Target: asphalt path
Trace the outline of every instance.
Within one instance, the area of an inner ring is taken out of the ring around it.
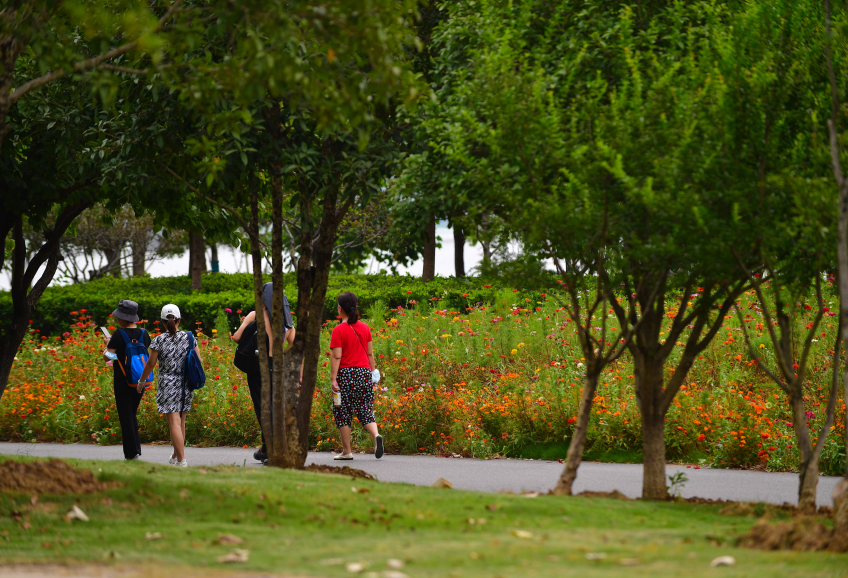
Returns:
[[[563,466],[559,463],[539,460],[443,458],[428,456],[385,455],[380,461],[368,454],[355,454],[354,461],[334,462],[331,453],[311,451],[306,464],[347,465],[369,472],[382,481],[429,485],[440,477],[451,481],[455,488],[488,492],[547,492],[555,485]],[[667,476],[683,471],[688,478],[681,492],[681,496],[779,504],[786,503],[797,504],[798,474],[685,467],[687,466],[667,466]],[[618,490],[633,499],[641,495],[642,466],[638,464],[619,464],[584,462],[580,467],[574,488],[575,492]],[[97,460],[123,460],[121,446],[102,446],[82,444],[16,443],[0,443],[0,454]],[[204,448],[188,447],[185,453],[190,466],[222,464],[253,467],[261,465],[252,458],[253,449],[227,447]],[[168,445],[143,445],[141,459],[153,463],[167,463],[172,449]],[[832,506],[832,491],[839,478],[822,476],[819,480],[817,496],[819,505]]]

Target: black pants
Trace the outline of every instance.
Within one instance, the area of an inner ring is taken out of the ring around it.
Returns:
[[[138,393],[135,387],[131,387],[123,383],[113,384],[116,407],[122,432],[123,451],[126,459],[132,459],[141,453],[139,430],[137,418],[137,411],[143,394]]]
[[[262,427],[261,412],[262,383],[260,372],[247,372],[247,382],[254,409],[261,431]],[[264,432],[261,432],[262,446],[261,451],[266,454],[266,448]],[[270,377],[273,381],[273,360],[271,359]]]

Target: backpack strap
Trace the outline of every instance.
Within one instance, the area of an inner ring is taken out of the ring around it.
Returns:
[[[361,338],[355,330],[354,330],[352,325],[348,323],[346,323],[356,336],[363,348],[365,352],[367,358],[367,349],[364,344],[364,343]]]
[[[118,328],[117,332],[121,335],[125,342],[125,346],[129,347],[130,340],[123,328]],[[120,359],[116,359],[119,367],[128,383],[129,383],[129,379],[124,368],[123,364]],[[124,360],[126,362],[126,356]],[[125,353],[126,355],[126,348]]]

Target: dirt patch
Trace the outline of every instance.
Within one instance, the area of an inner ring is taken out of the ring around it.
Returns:
[[[47,461],[21,462],[10,460],[0,462],[0,492],[17,492],[33,494],[74,494],[93,493],[103,491],[119,485],[116,481],[105,483],[97,480],[91,471],[76,469],[61,460],[51,459]]]
[[[780,522],[774,525],[765,519],[761,519],[754,525],[749,533],[741,537],[739,543],[741,547],[764,550],[827,551],[848,552],[848,541],[835,537],[832,529],[827,527],[814,518],[806,517],[800,517],[790,521]]]
[[[331,466],[315,464],[311,464],[304,469],[308,472],[335,474],[345,476],[349,476],[353,478],[358,478],[377,481],[377,478],[367,472],[347,466]]]
[[[628,501],[633,501],[629,497],[617,490],[614,490],[610,492],[586,491],[576,494],[576,497],[593,498],[602,498],[623,500]]]

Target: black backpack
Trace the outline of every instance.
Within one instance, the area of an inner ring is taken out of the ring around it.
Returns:
[[[259,359],[256,353],[258,346],[256,322],[252,322],[245,327],[235,352],[233,363],[239,370],[245,373],[259,373]]]

